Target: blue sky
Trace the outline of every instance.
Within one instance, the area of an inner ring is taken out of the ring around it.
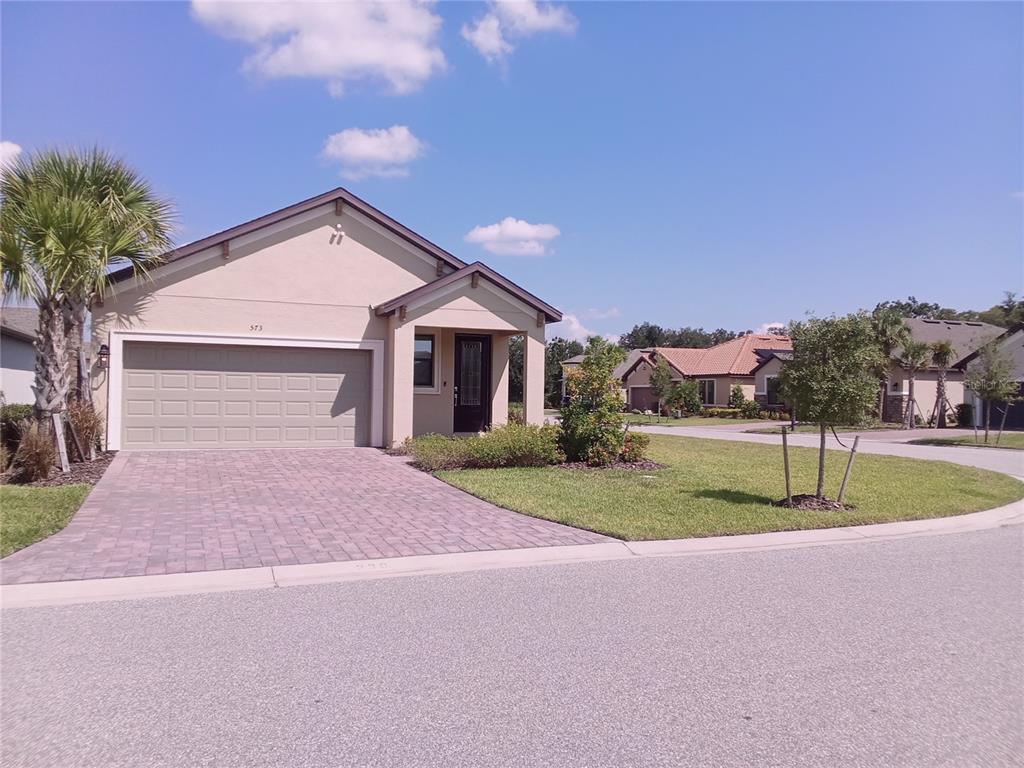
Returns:
[[[1024,155],[1022,5],[1014,3],[747,3],[392,4],[384,14],[360,6],[5,2],[2,6],[2,137],[6,154],[49,146],[98,144],[124,156],[180,207],[182,241],[192,240],[342,184],[467,261],[481,259],[574,316],[554,332],[615,334],[639,322],[744,329],[814,313],[845,312],[909,294],[957,308],[986,308],[1024,284]]]

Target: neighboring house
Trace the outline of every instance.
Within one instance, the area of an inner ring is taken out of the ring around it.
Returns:
[[[626,373],[642,356],[646,354],[649,350],[636,349],[638,350],[630,350],[627,354],[625,360],[616,367],[613,372],[613,377],[621,381]],[[569,358],[561,362],[562,372],[562,398],[565,399],[566,389],[566,379],[567,373],[577,367],[582,363],[586,356],[585,354],[581,354]],[[621,392],[624,399],[627,397],[627,392],[624,387]]]
[[[113,285],[93,314],[93,373],[97,404],[105,404],[110,449],[226,448],[301,446],[392,446],[415,434],[475,432],[507,421],[509,336],[524,335],[524,403],[527,422],[543,423],[546,324],[561,320],[560,311],[478,262],[467,264],[343,189],[339,188],[174,250],[144,278],[124,269],[112,275]]]
[[[7,403],[35,404],[35,396],[31,387],[34,382],[35,360],[34,340],[38,321],[38,312],[36,308],[14,307],[3,307],[0,311],[0,392]]]
[[[994,403],[995,409],[992,420],[994,426],[1002,423],[1002,410],[1007,408],[1005,428],[1024,429],[1024,326],[1018,326],[1006,331],[995,340],[1001,353],[1012,361],[1012,375],[1018,384],[1018,400],[1010,403],[999,402]],[[974,392],[964,387],[964,401],[972,405],[976,425],[983,426],[984,415],[983,408],[984,403]],[[976,350],[957,364],[964,376],[969,372],[980,351]]]
[[[791,349],[773,349],[763,351],[762,360],[754,370],[754,400],[770,410],[782,408],[785,404],[779,393],[779,378],[783,365],[792,359],[793,353]]]
[[[950,341],[954,349],[953,362],[946,375],[946,399],[952,409],[965,400],[963,361],[987,343],[1004,333],[1005,329],[986,323],[976,321],[938,320],[919,318],[906,318],[905,322],[914,341],[929,344],[946,340]],[[899,361],[901,351],[897,350],[893,356],[886,385],[887,392],[884,404],[883,421],[900,423],[904,420],[909,400],[909,374]],[[915,388],[916,414],[926,422],[932,419],[936,405],[936,390],[938,371],[931,365],[915,373]]]
[[[621,378],[627,393],[627,405],[632,410],[657,410],[658,399],[650,385],[650,375],[661,359],[665,360],[674,372],[673,380],[696,379],[702,402],[707,406],[728,406],[732,386],[740,384],[747,399],[755,399],[757,394],[755,371],[775,351],[790,351],[792,347],[789,337],[769,334],[747,334],[709,348],[681,348],[659,347],[644,350],[624,372]]]

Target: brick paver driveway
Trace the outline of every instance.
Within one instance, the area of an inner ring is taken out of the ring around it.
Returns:
[[[185,572],[442,553],[607,542],[606,537],[507,511],[475,498],[374,449],[282,449],[120,453],[66,529],[1,561],[0,568],[3,584]]]

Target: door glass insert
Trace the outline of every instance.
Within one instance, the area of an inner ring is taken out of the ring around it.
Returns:
[[[482,351],[483,343],[479,341],[467,341],[462,341],[460,386],[459,395],[461,405],[470,406],[477,406],[481,404],[482,367]]]

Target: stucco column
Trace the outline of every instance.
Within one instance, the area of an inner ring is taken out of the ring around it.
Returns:
[[[525,334],[524,341],[524,380],[523,384],[524,394],[524,407],[526,424],[544,424],[545,348],[544,327],[532,329]]]
[[[415,327],[410,323],[404,325],[391,316],[389,320],[388,373],[385,389],[387,393],[385,421],[386,427],[386,444],[392,448],[413,435],[413,380]]]
[[[509,337],[495,334],[492,336],[491,387],[491,426],[498,426],[506,424],[508,420],[509,364],[508,347]]]

